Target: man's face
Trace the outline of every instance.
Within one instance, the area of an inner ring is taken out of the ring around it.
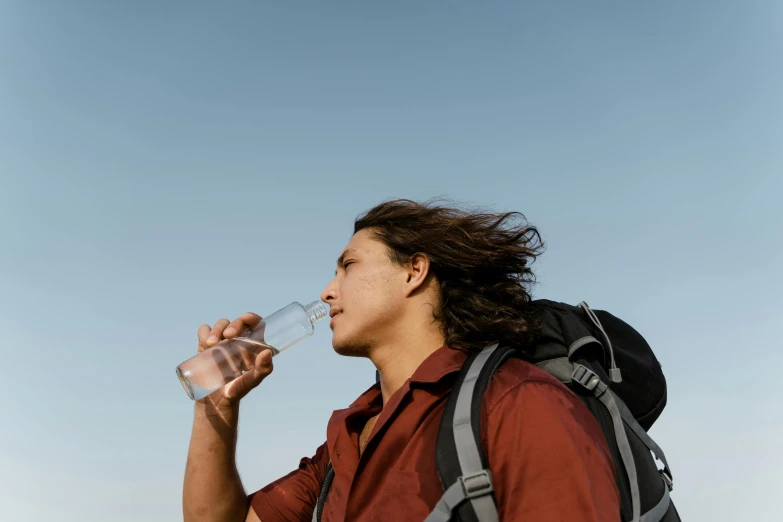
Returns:
[[[352,237],[340,256],[335,277],[321,294],[321,299],[330,305],[331,327],[333,331],[333,347],[340,355],[367,356],[374,345],[394,335],[395,322],[402,314],[402,309],[405,303],[404,285],[407,275],[406,268],[392,262],[388,257],[386,245],[372,237],[366,228],[358,232]]]

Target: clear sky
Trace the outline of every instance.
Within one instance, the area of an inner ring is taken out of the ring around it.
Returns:
[[[266,315],[294,300],[313,301],[328,281],[357,215],[386,198],[447,196],[461,203],[522,212],[541,230],[549,249],[538,262],[536,296],[606,308],[635,326],[653,345],[669,382],[669,405],[651,432],[666,451],[677,479],[673,497],[684,520],[759,521],[776,512],[783,475],[783,413],[780,397],[783,244],[781,240],[783,173],[783,3],[773,1],[605,2],[288,2],[67,2],[0,1],[0,374],[0,511],[4,520],[78,522],[177,521],[193,407],[174,375],[175,366],[195,352],[198,325],[251,310]],[[291,470],[323,441],[330,412],[346,406],[375,379],[370,363],[333,354],[326,324],[313,337],[277,357],[275,373],[243,403],[238,460],[245,485],[252,492]]]

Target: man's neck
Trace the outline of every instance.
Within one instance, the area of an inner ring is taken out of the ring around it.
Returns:
[[[431,325],[422,328],[399,331],[394,340],[375,347],[370,357],[380,375],[380,383],[384,406],[394,393],[402,387],[406,380],[410,378],[425,359],[444,345],[445,341],[442,333]]]

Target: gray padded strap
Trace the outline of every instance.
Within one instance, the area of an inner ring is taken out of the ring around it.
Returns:
[[[479,471],[483,469],[478,448],[473,433],[471,421],[472,402],[476,381],[487,360],[497,345],[493,345],[482,350],[472,363],[460,388],[456,404],[453,421],[454,436],[461,470],[465,474]]]
[[[565,357],[558,357],[560,358],[549,359],[535,364],[537,366],[548,373],[556,377],[562,383],[567,384],[573,382],[571,377],[573,370],[573,364]]]
[[[659,522],[664,518],[668,511],[670,502],[670,497],[668,484],[665,484],[663,497],[656,506],[641,516],[640,522]]]
[[[473,431],[471,420],[473,393],[477,379],[489,356],[497,349],[498,345],[494,344],[484,348],[473,361],[460,388],[454,413],[453,428],[456,449],[463,477],[474,475],[484,471]],[[491,495],[487,494],[469,499],[480,522],[498,522],[497,510]]]

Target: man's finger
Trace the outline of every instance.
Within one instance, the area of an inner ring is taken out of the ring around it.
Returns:
[[[211,347],[218,343],[222,339],[224,330],[231,322],[227,319],[223,318],[218,320],[212,328],[208,336],[206,343],[207,347]]]
[[[257,326],[260,322],[261,318],[257,314],[251,313],[246,313],[241,316],[230,323],[228,327],[224,330],[223,335],[226,338],[231,338],[239,335],[243,335]]]
[[[273,370],[272,361],[272,355],[270,350],[265,350],[256,357],[256,363],[253,369],[245,373],[230,383],[226,388],[225,395],[229,400],[239,400],[249,393],[252,389],[258,386]]]
[[[261,322],[262,318],[257,314],[251,312],[247,312],[241,316],[242,321],[249,327],[254,328]]]
[[[207,348],[207,338],[211,330],[210,326],[206,324],[202,324],[199,328],[197,332],[198,340],[198,351],[201,352]]]
[[[268,375],[273,369],[273,365],[272,361],[273,355],[271,349],[265,349],[256,357],[255,364],[253,369],[254,379],[262,379]]]

